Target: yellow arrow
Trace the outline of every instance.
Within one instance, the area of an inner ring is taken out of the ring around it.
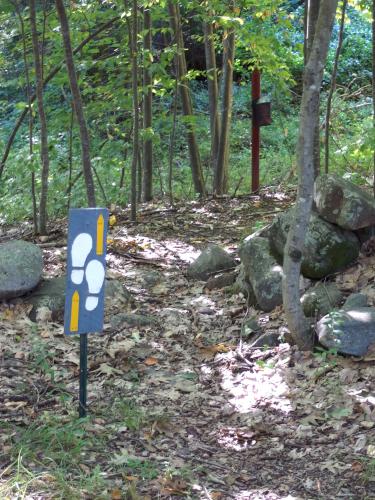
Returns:
[[[70,332],[74,332],[78,331],[79,317],[79,307],[80,297],[78,291],[74,291],[72,298],[71,310],[70,327]]]
[[[100,214],[97,220],[97,229],[96,250],[96,254],[99,255],[103,255],[104,247],[104,219],[102,214]]]

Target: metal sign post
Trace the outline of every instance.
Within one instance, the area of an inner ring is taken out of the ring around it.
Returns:
[[[108,214],[108,210],[104,208],[90,208],[86,209],[70,209],[69,214],[68,243],[67,256],[67,277],[64,324],[64,330],[67,335],[74,334],[80,334],[80,362],[79,385],[79,417],[85,417],[87,413],[87,347],[88,343],[87,334],[91,332],[99,332],[103,329],[106,244]]]
[[[260,127],[264,126],[271,125],[272,121],[271,116],[271,102],[266,98],[261,96],[261,75],[259,69],[255,68],[252,74],[252,136],[251,140],[252,158],[252,192],[256,194],[259,190],[259,176],[260,154]]]
[[[260,145],[260,128],[255,118],[254,107],[255,102],[260,98],[261,89],[260,84],[260,72],[256,67],[252,74],[252,90],[251,88],[252,96],[253,113],[252,122],[252,136],[251,140],[252,158],[252,187],[251,189],[253,193],[257,193],[259,190],[259,167]]]

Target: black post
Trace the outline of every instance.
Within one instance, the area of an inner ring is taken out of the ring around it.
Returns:
[[[80,361],[79,384],[79,417],[82,418],[86,417],[87,413],[87,351],[87,345],[88,347],[87,338],[87,333],[85,333],[80,335]]]

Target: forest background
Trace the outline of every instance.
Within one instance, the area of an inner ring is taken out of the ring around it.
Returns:
[[[262,129],[261,166],[261,184],[274,185],[295,183],[295,157],[304,60],[304,9],[302,1],[244,0],[240,2],[182,2],[177,5],[170,2],[71,2],[68,11],[72,47],[90,138],[91,158],[99,205],[126,204],[131,200],[146,201],[167,195],[170,200],[189,199],[207,193],[238,195],[250,192],[251,74],[255,67],[262,72],[262,93],[272,99],[273,124]],[[0,194],[1,223],[10,223],[34,215],[35,228],[43,199],[47,200],[47,213],[53,218],[65,214],[68,206],[85,206],[86,192],[82,174],[79,130],[73,110],[68,75],[62,65],[64,54],[60,24],[54,1],[27,2],[1,1],[1,29],[0,100],[1,114],[0,147],[2,152]],[[340,29],[340,18],[345,7],[345,26],[331,110],[329,168],[355,181],[372,183],[373,166],[372,49],[371,2],[352,1],[340,3],[323,80],[320,137],[324,136],[327,97],[332,86],[332,74]],[[33,95],[36,86],[35,53],[29,4],[34,4],[38,53],[44,82],[43,99],[46,119],[44,156],[48,153],[48,183],[43,183],[42,148],[37,101]],[[16,135],[14,127],[21,114],[23,119]]]

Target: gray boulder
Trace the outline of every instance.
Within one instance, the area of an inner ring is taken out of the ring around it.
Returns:
[[[37,310],[42,307],[47,307],[51,312],[52,319],[55,321],[61,321],[64,315],[65,299],[66,276],[53,278],[43,281],[26,299],[33,307],[29,316],[32,321],[36,321]],[[119,281],[105,279],[105,309],[110,308],[114,301],[124,303],[131,301],[131,294]]]
[[[282,275],[282,268],[270,252],[270,247],[268,239],[259,237],[254,237],[244,241],[239,250],[245,280],[250,283],[255,295],[257,303],[262,310],[269,311],[282,304],[282,291],[281,287]]]
[[[29,242],[19,240],[4,243],[0,245],[0,299],[8,299],[21,296],[33,289],[37,286],[41,279],[43,264],[42,252],[38,246]]]
[[[349,295],[346,300],[343,306],[342,305],[342,309],[347,310],[355,309],[357,308],[368,307],[368,299],[366,295],[361,293],[354,293],[350,295]]]
[[[189,277],[201,280],[207,280],[211,274],[226,269],[237,266],[235,260],[227,252],[217,245],[213,244],[205,249],[189,267],[187,273]]]
[[[251,284],[249,281],[248,277],[245,272],[243,264],[241,264],[239,268],[239,273],[232,287],[232,293],[236,294],[241,292],[247,300],[247,306],[256,306],[257,304],[256,298]]]
[[[340,304],[343,297],[343,295],[335,283],[318,283],[307,291],[302,297],[301,302],[304,313],[307,317],[312,317],[326,315],[330,311]]]
[[[355,230],[375,224],[375,201],[373,197],[351,182],[333,174],[323,174],[316,179],[314,189],[314,199],[317,210],[321,217],[328,221],[336,224],[345,229]]]
[[[352,262],[358,257],[360,248],[358,239],[352,231],[345,230],[320,218],[316,213],[312,213],[309,224],[305,242],[305,248],[303,252],[301,271],[304,276],[313,279],[320,279],[328,275],[336,272]],[[271,226],[269,236],[272,251],[276,254],[281,262],[294,208],[292,208],[278,216]]]
[[[366,354],[371,346],[375,343],[375,309],[368,307],[354,308],[356,309],[334,311],[325,316],[317,323],[316,330],[320,343],[327,348],[331,349],[335,349],[340,353],[357,356],[362,356]]]

